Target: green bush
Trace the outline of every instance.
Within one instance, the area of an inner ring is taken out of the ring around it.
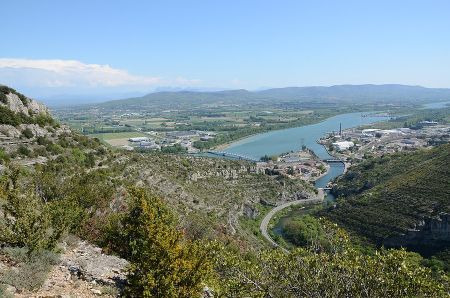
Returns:
[[[7,292],[6,288],[5,286],[0,284],[0,297],[5,298],[13,298],[13,295]],[[1,92],[0,94],[1,96]]]
[[[22,133],[23,136],[29,139],[32,138],[33,138],[34,135],[32,131],[30,130],[32,129],[26,128]]]
[[[47,151],[54,155],[59,154],[61,154],[64,150],[60,145],[51,143],[47,145],[46,148]]]
[[[55,120],[49,115],[47,114],[41,113],[36,116],[35,117],[35,123],[42,127],[48,125],[52,126],[56,124]]]
[[[20,290],[25,290],[32,291],[41,287],[46,280],[49,272],[54,265],[58,264],[59,260],[59,256],[53,252],[47,251],[36,253],[30,255],[26,248],[18,248],[6,247],[1,251],[10,259],[16,263],[18,268],[5,270],[0,275],[0,283],[8,284],[13,286]]]
[[[297,218],[292,218],[284,225],[283,230],[284,236],[292,243],[298,246],[305,246],[310,245],[315,242],[322,243],[324,239],[325,232],[319,220],[309,215],[307,215]]]
[[[2,102],[4,104],[8,104],[8,99],[6,95],[4,93],[0,92],[0,102]]]
[[[48,138],[42,136],[38,136],[36,140],[39,145],[45,146],[51,143],[51,141],[47,139]]]
[[[148,194],[143,189],[130,189],[131,200],[128,213],[116,218],[110,224],[107,229],[108,233],[107,242],[113,250],[130,261],[130,267],[127,280],[128,284],[125,290],[126,295],[130,297],[199,297],[203,287],[202,283],[212,274],[212,268],[203,247],[194,242],[185,241],[181,232],[176,229],[176,223],[172,214],[164,205],[161,200]]]
[[[25,146],[24,145],[20,145],[17,150],[17,153],[23,156],[31,157],[32,153],[32,151]]]
[[[10,159],[10,157],[8,153],[2,148],[0,148],[0,163],[4,163],[9,161]]]
[[[68,230],[76,219],[77,214],[74,212],[75,208],[66,200],[62,201],[48,202],[46,198],[41,197],[34,192],[38,185],[27,187],[23,184],[22,178],[23,174],[16,170],[12,170],[3,182],[2,186],[3,190],[0,194],[0,201],[5,202],[2,207],[2,213],[0,219],[0,242],[5,243],[11,246],[26,247],[29,253],[39,252],[43,250],[50,250],[54,248],[64,232]]]

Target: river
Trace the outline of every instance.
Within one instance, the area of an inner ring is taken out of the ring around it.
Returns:
[[[268,132],[249,137],[231,144],[222,151],[248,156],[257,159],[265,155],[278,155],[286,152],[299,150],[304,145],[315,152],[320,159],[327,159],[332,158],[321,144],[316,141],[326,134],[333,131],[338,131],[341,123],[343,129],[345,129],[381,121],[384,118],[367,116],[362,118],[361,113],[347,113],[328,118],[320,123]],[[330,169],[327,174],[317,180],[315,184],[317,188],[325,187],[327,183],[336,177],[342,174],[344,170],[344,165],[339,163],[330,164]],[[364,115],[370,114],[365,111]]]
[[[347,113],[328,118],[320,123],[268,132],[249,137],[231,144],[222,151],[249,156],[258,159],[265,155],[277,155],[294,150],[299,150],[304,145],[315,152],[318,157],[322,159],[332,158],[327,152],[322,145],[316,143],[316,141],[327,133],[339,130],[339,125],[342,124],[342,129],[345,129],[371,123],[378,122],[384,118],[376,117],[361,117],[362,113]],[[366,115],[369,113],[363,113]]]
[[[310,125],[280,130],[264,133],[249,137],[233,143],[226,147],[223,151],[236,154],[248,156],[257,159],[265,155],[278,155],[286,152],[299,150],[304,145],[315,152],[320,159],[324,159],[333,158],[328,153],[323,146],[317,143],[318,139],[330,132],[339,130],[340,123],[342,125],[342,129],[346,129],[385,120],[387,118],[373,117],[362,117],[362,113],[348,113],[331,117],[319,123]],[[343,173],[344,169],[344,165],[340,163],[331,163],[328,173],[315,182],[315,187],[320,188],[326,187],[327,183]],[[283,225],[291,218],[304,215],[310,212],[315,206],[309,206],[302,209],[294,209],[285,216],[280,219],[273,229],[275,233],[282,236]],[[438,103],[431,103],[422,105],[424,109],[436,109],[446,107],[450,102],[440,102]],[[329,193],[325,201],[333,201],[334,197]],[[364,115],[378,113],[376,112],[366,112]]]
[[[264,133],[249,137],[231,144],[222,151],[248,156],[257,159],[265,155],[277,155],[294,150],[299,150],[304,145],[315,152],[320,159],[325,159],[332,158],[322,145],[317,143],[318,139],[330,132],[339,130],[340,125],[345,129],[381,121],[386,118],[374,117],[362,117],[362,113],[348,113],[331,117],[319,123],[310,125],[280,130]],[[345,166],[341,163],[330,163],[327,174],[318,179],[315,183],[316,188],[322,188],[326,186],[329,181],[342,174]],[[303,215],[311,211],[314,206],[310,206],[303,209],[294,209],[285,216],[280,219],[273,229],[275,233],[282,236],[283,227],[285,223],[289,218]],[[334,197],[330,194],[327,194],[326,201],[334,201]],[[371,113],[363,113],[366,115]]]

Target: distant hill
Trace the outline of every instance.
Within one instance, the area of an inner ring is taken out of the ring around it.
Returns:
[[[231,90],[211,92],[186,91],[164,92],[151,93],[145,96],[111,101],[100,104],[100,106],[107,107],[132,106],[140,106],[170,108],[193,104],[202,105],[258,104],[277,101],[278,102],[316,102],[320,101],[333,102],[350,102],[354,101],[363,102],[390,102],[411,101],[409,102],[450,100],[450,89],[428,88],[417,86],[412,86],[391,84],[389,85],[339,85],[328,87],[292,87],[268,89],[260,91],[236,90]]]
[[[346,228],[371,240],[378,244],[393,247],[404,246],[427,255],[435,253],[450,246],[450,144],[445,144],[432,149],[408,153],[401,153],[368,160],[352,168],[344,175],[337,180],[337,186],[333,188],[334,195],[345,197],[338,201],[337,207],[329,210],[326,215]]]

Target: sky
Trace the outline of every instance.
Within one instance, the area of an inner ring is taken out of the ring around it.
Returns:
[[[5,0],[1,3],[0,84],[6,84],[28,95],[47,97],[71,94],[121,94],[144,93],[165,88],[200,89],[257,89],[273,87],[349,84],[372,84],[395,83],[436,87],[450,87],[450,1],[426,0],[327,1],[321,0],[226,1],[212,0],[111,1],[92,0],[63,1]]]

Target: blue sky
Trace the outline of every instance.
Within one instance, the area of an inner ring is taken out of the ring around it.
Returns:
[[[51,1],[15,0],[2,2],[2,16],[0,56],[0,82],[30,92],[35,96],[70,93],[151,91],[156,88],[170,86],[186,88],[245,88],[372,83],[398,83],[450,88],[450,1],[391,1],[324,1],[318,0],[298,1],[213,1],[169,1]]]

